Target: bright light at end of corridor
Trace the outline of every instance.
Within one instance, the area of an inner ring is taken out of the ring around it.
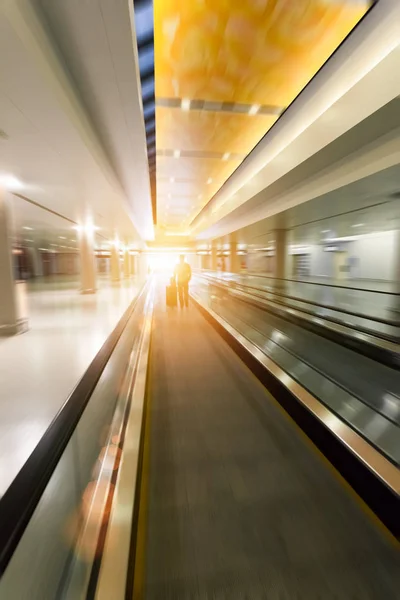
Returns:
[[[150,269],[154,272],[170,273],[172,275],[174,271],[175,267],[178,262],[178,255],[165,252],[166,253],[158,253],[148,256],[148,262]]]

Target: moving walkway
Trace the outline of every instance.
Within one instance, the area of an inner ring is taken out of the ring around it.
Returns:
[[[398,545],[399,474],[397,465],[281,368],[251,338],[235,328],[232,316],[241,317],[237,304],[223,314],[201,284],[193,285],[193,302],[189,310],[165,310],[163,287],[150,280],[107,342],[0,503],[0,599],[36,599],[203,598],[397,598],[400,581]],[[384,505],[376,510],[385,528],[331,466],[338,459],[345,462],[344,475],[348,480],[367,479]],[[329,463],[316,448],[318,444],[329,457]]]

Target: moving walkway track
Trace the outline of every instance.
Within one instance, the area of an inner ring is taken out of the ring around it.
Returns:
[[[197,298],[188,310],[165,311],[158,287],[153,314],[151,282],[126,316],[117,335],[103,353],[103,362],[92,381],[90,394],[63,449],[57,448],[53,469],[40,484],[41,490],[18,529],[18,491],[28,502],[29,481],[19,480],[1,501],[0,600],[90,598],[117,600],[125,598],[168,599],[193,598],[354,599],[397,599],[400,586],[399,551],[394,538],[283,409],[278,385],[272,386],[278,402],[252,373],[249,367],[261,378],[253,363],[263,364],[255,349],[250,359],[251,345]],[[361,455],[367,444],[360,438],[359,457],[350,459],[351,447],[345,448],[339,459],[348,458],[352,468],[375,479],[388,513],[399,507],[398,496],[387,484],[396,485],[399,470],[369,445],[369,456]],[[79,473],[64,468],[68,451],[78,454]],[[102,448],[89,431],[102,430]],[[319,433],[311,438],[321,437],[321,427],[313,415],[312,426]],[[79,522],[81,526],[72,533],[68,547],[66,532]],[[394,535],[400,535],[394,519],[388,521]],[[31,477],[32,490],[38,486],[37,478]],[[35,475],[43,472],[31,462]],[[288,394],[299,395],[299,389],[292,388]],[[351,445],[357,438],[355,433],[347,442]],[[281,375],[281,386],[289,384]],[[333,435],[325,428],[325,438]],[[105,423],[110,431],[104,436]],[[117,398],[111,403],[111,391]],[[78,428],[82,437],[75,439]]]

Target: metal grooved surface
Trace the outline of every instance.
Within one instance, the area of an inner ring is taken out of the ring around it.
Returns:
[[[150,464],[148,476],[148,508],[145,568],[145,599],[150,600],[212,599],[325,600],[394,600],[399,598],[400,581],[399,553],[361,508],[355,499],[275,404],[234,353],[195,309],[167,313],[158,307],[155,316],[151,362],[149,415],[150,419]]]

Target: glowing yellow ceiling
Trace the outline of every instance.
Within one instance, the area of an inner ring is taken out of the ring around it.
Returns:
[[[155,73],[158,217],[159,225],[174,231],[186,230],[195,216],[211,198],[319,69],[367,11],[372,3],[367,0],[224,0],[155,0],[154,8],[155,28]]]

